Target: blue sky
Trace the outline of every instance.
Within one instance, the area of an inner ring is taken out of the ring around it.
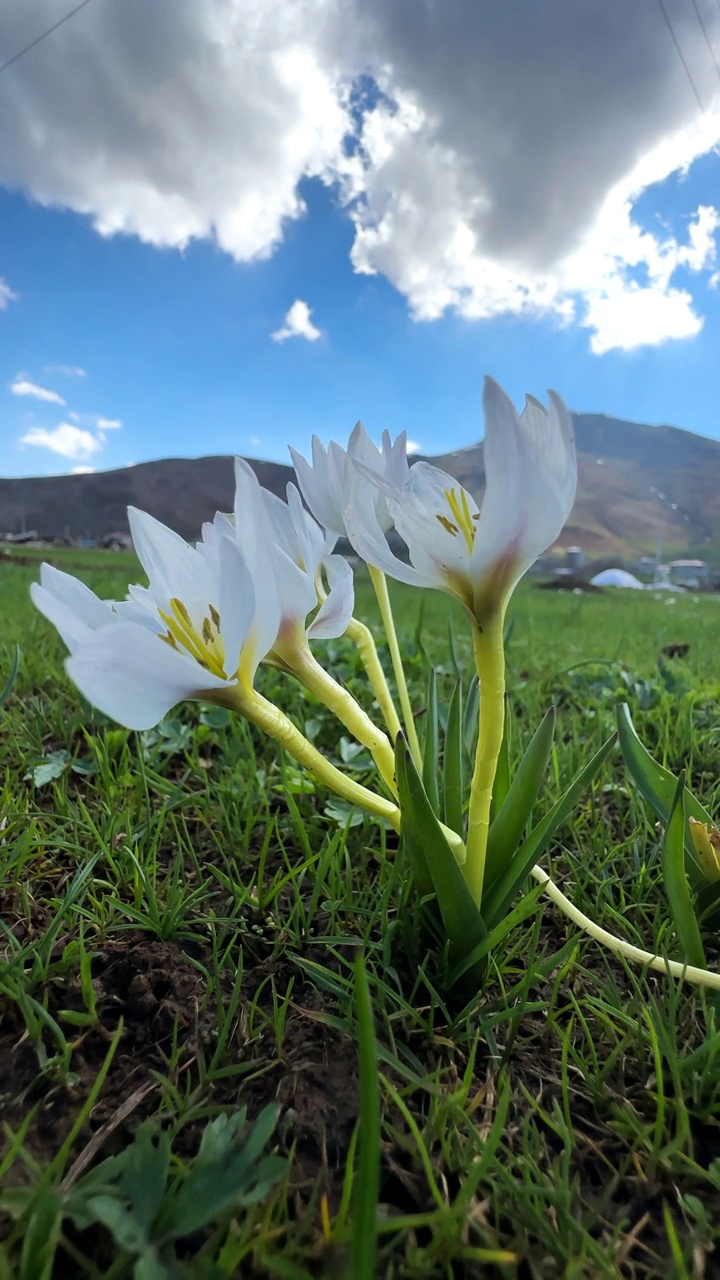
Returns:
[[[717,361],[720,327],[714,199],[720,188],[720,158],[710,147],[713,121],[686,102],[687,88],[668,53],[667,84],[678,96],[677,114],[657,123],[649,94],[647,128],[615,171],[599,142],[597,164],[570,180],[567,201],[556,217],[557,185],[537,188],[540,218],[511,206],[511,195],[524,175],[468,143],[462,125],[468,105],[443,97],[419,54],[384,100],[370,97],[357,148],[314,135],[286,172],[254,172],[249,158],[212,198],[182,171],[198,158],[172,152],[179,144],[169,124],[160,150],[134,138],[126,107],[106,136],[85,136],[86,123],[76,124],[78,165],[66,173],[17,126],[11,163],[0,162],[0,278],[7,288],[0,316],[0,474],[23,475],[118,467],[158,457],[232,453],[287,461],[287,444],[306,450],[312,433],[342,441],[360,417],[373,435],[406,429],[411,440],[431,455],[475,442],[482,434],[480,396],[483,373],[491,373],[517,401],[554,386],[573,409],[677,426],[718,438]],[[43,45],[61,89],[74,73],[78,49],[68,24],[54,54]],[[14,93],[20,96],[42,72],[30,55],[17,64]],[[299,331],[277,340],[293,302],[310,309],[301,309]],[[334,84],[314,47],[318,97]],[[99,183],[91,159],[99,146],[112,178]],[[177,193],[157,177],[172,155]],[[466,211],[483,203],[493,214],[473,220]],[[298,51],[295,28],[285,33],[285,50]],[[215,161],[220,167],[229,144],[218,137]],[[117,174],[113,173],[109,135],[118,147]],[[34,31],[48,10],[37,0]],[[257,189],[268,191],[261,210],[252,198]],[[445,103],[445,118],[430,112],[438,101]],[[262,84],[263,63],[252,62]]]

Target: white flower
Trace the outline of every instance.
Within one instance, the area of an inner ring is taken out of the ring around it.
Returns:
[[[406,484],[393,487],[387,478],[374,476],[362,462],[356,464],[362,478],[350,487],[350,495],[342,515],[351,544],[368,563],[404,582],[445,590],[458,597],[472,617],[480,623],[503,607],[520,577],[561,532],[573,506],[577,480],[575,445],[571,418],[559,396],[549,392],[549,411],[530,396],[520,416],[501,388],[489,377],[483,387],[486,422],[484,449],[486,488],[480,510],[471,494],[446,473],[421,461],[410,468]],[[408,547],[409,565],[390,550],[367,487],[370,480],[381,489],[396,529]]]
[[[359,421],[351,434],[346,451],[333,440],[326,450],[316,435],[312,439],[312,465],[294,449],[290,450],[300,490],[312,514],[332,539],[332,546],[338,538],[347,536],[344,511],[350,496],[350,487],[359,484],[360,473],[353,468],[355,460],[370,473],[391,485],[393,489],[402,487],[408,478],[406,433],[402,432],[393,443],[388,432],[383,432],[381,450],[370,439]],[[372,504],[380,528],[387,531],[393,524],[382,491],[365,479],[367,501]]]
[[[257,665],[275,639],[279,620],[277,593],[268,592],[260,613],[253,580],[234,537],[227,536],[219,518],[205,544],[194,548],[150,516],[131,508],[129,514],[135,548],[149,578],[149,588],[131,587],[126,602],[102,601],[78,580],[44,563],[41,568],[41,582],[30,587],[34,603],[58,629],[71,653],[65,664],[69,675],[89,702],[128,728],[145,729],[157,723],[179,700],[203,697],[223,702],[239,680],[251,686]]]
[[[135,550],[148,578],[148,586],[130,586],[126,601],[103,601],[78,580],[43,563],[40,583],[30,587],[34,603],[57,628],[71,653],[65,668],[87,700],[127,728],[144,729],[153,726],[180,700],[201,698],[237,706],[239,694],[251,691],[257,667],[262,660],[288,666],[288,656],[310,636],[329,638],[343,633],[353,609],[352,570],[338,556],[324,556],[324,537],[293,489],[289,506],[262,490],[250,466],[237,458],[234,512],[203,525],[201,541],[194,547],[146,513],[130,508],[128,513]],[[329,588],[317,592],[324,571]]]

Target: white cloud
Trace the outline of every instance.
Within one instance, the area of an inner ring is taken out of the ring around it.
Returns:
[[[44,367],[46,372],[58,373],[65,376],[83,378],[86,376],[86,370],[80,366],[57,364],[51,364]]]
[[[693,296],[693,282],[713,269],[716,214],[709,204],[696,210],[685,235],[639,224],[638,196],[711,149],[720,137],[720,82],[692,5],[673,6],[672,27],[705,110],[702,114],[660,8],[621,1],[483,6],[474,0],[418,5],[396,0],[159,0],[149,9],[138,0],[89,7],[0,78],[0,117],[3,121],[0,183],[27,191],[41,204],[66,206],[90,217],[100,234],[130,233],[154,245],[181,247],[208,237],[241,262],[268,256],[282,239],[285,224],[306,212],[300,184],[310,176],[337,186],[354,227],[353,265],[359,273],[381,273],[406,297],[414,318],[431,321],[450,309],[471,320],[503,314],[541,316],[587,328],[594,351],[661,341],[697,330],[702,321]],[[21,47],[28,24],[40,30],[53,21],[53,0],[27,0],[0,13],[0,47]],[[710,43],[720,49],[720,6],[706,5],[704,21]],[[623,326],[619,297],[626,297],[636,326]],[[302,332],[286,321],[276,341]],[[94,111],[85,110],[90,85]]]
[[[96,468],[89,466],[76,466],[72,468],[72,474],[76,475],[81,474],[92,474],[96,472]]]
[[[283,326],[271,335],[273,341],[282,342],[292,337],[301,337],[312,342],[318,340],[322,335],[321,330],[314,325],[311,319],[312,312],[307,303],[298,298],[291,306],[285,316]]]
[[[0,311],[4,310],[11,301],[17,300],[18,296],[0,276]]]
[[[96,427],[101,431],[113,429],[120,429],[122,426],[122,421],[117,419],[111,419],[100,416],[97,416],[95,420]]]
[[[22,396],[31,397],[49,403],[61,405],[65,405],[65,400],[56,392],[37,385],[23,378],[17,377],[10,386],[11,393],[17,396]]]
[[[408,439],[407,442],[407,453],[410,455],[420,452],[422,447],[420,443],[414,440]]]
[[[90,432],[68,423],[62,423],[50,430],[39,427],[31,427],[19,440],[19,444],[45,448],[64,457],[75,459],[85,459],[90,457],[101,449],[102,445]]]

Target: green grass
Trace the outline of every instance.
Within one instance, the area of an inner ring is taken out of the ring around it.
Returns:
[[[129,734],[84,705],[62,671],[63,645],[26,599],[37,569],[29,556],[0,562],[0,686],[17,642],[23,656],[16,686],[0,717],[3,765],[0,846],[0,1098],[4,1148],[0,1160],[0,1275],[11,1280],[279,1276],[399,1277],[688,1278],[714,1274],[720,1238],[720,1035],[714,998],[610,957],[543,901],[493,956],[486,988],[463,1009],[434,988],[435,959],[409,931],[408,884],[394,835],[367,818],[348,816],[244,723],[215,708],[185,705],[149,734]],[[508,659],[513,758],[518,759],[546,707],[554,701],[559,719],[545,806],[613,728],[615,704],[626,699],[646,746],[673,771],[687,767],[689,783],[711,812],[719,812],[720,672],[717,653],[720,601],[713,598],[556,594],[524,585],[511,608]],[[661,833],[633,791],[616,752],[543,863],[581,908],[632,942],[678,954],[660,876]],[[440,706],[471,656],[462,618],[443,596],[398,588],[392,593],[420,726],[429,660],[437,665]],[[264,671],[260,681],[326,753],[341,762],[340,734],[328,711],[276,672]],[[106,596],[120,596],[137,571],[132,557],[67,549],[52,557]],[[323,647],[326,658],[358,696],[367,696],[353,649],[339,640]],[[366,1224],[379,1159],[376,1253],[352,1247],[357,1218]],[[369,586],[358,584],[358,613],[376,622]],[[378,1060],[380,1141],[368,1065]],[[360,949],[374,1016],[374,1032],[356,962]],[[663,657],[663,647],[687,643],[685,659]],[[364,780],[367,763],[362,752],[348,765]]]

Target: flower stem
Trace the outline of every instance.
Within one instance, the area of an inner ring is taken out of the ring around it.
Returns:
[[[347,689],[343,688],[316,660],[308,646],[304,644],[292,652],[291,669],[294,675],[332,711],[346,728],[369,750],[382,777],[391,792],[396,793],[394,752],[386,734],[378,728]]]
[[[414,762],[418,770],[422,770],[422,755],[407,687],[385,574],[372,566],[368,566],[370,576],[377,598],[386,635],[403,716],[408,743]]]
[[[393,743],[401,730],[401,726],[385,674],[379,659],[373,635],[368,626],[353,617],[345,633],[356,645],[371,686],[381,710]]]
[[[479,730],[469,805],[467,856],[464,868],[465,877],[475,902],[481,905],[493,787],[503,737],[504,719],[505,665],[503,637],[504,610],[500,610],[481,627],[473,628],[473,640],[476,668],[480,684]]]
[[[400,831],[400,810],[394,803],[353,781],[333,765],[313,746],[280,709],[254,690],[236,686],[232,691],[232,699],[228,699],[225,704],[234,706],[244,717],[262,729],[322,783],[349,802],[376,816],[387,819],[396,832]]]
[[[530,873],[543,887],[545,892],[567,916],[590,936],[616,953],[650,968],[691,982],[695,984],[720,990],[720,973],[707,970],[664,958],[640,948],[617,937],[597,924],[574,905],[550,878],[542,868],[535,864]]]

